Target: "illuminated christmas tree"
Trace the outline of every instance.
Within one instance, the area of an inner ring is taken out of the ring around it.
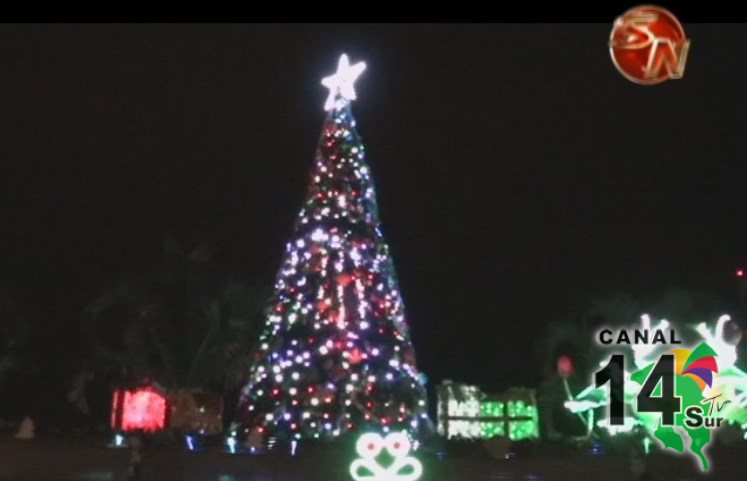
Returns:
[[[286,247],[256,359],[241,395],[236,433],[254,440],[274,437],[281,440],[334,437],[351,430],[369,429],[386,432],[405,429],[414,435],[429,427],[424,380],[418,372],[392,259],[381,232],[372,177],[349,104],[355,97],[353,83],[366,67],[363,63],[349,65],[347,56],[342,55],[336,73],[321,82],[331,90],[325,106],[327,113],[310,178],[307,199],[296,220],[292,238]]]

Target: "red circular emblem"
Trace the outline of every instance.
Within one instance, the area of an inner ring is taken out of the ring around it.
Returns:
[[[629,10],[615,20],[609,42],[611,56],[616,67],[625,77],[634,82],[646,85],[658,84],[668,79],[677,79],[683,77],[690,42],[686,37],[683,27],[674,15],[666,9],[651,5],[641,5]]]

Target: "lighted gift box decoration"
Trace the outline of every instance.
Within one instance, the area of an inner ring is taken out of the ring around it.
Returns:
[[[477,387],[445,380],[437,389],[438,397],[438,432],[448,439],[487,439],[495,437],[507,437],[512,440],[533,439],[539,437],[539,424],[536,397],[533,389],[519,387],[510,389],[498,395],[487,395]]]
[[[166,394],[156,386],[146,386],[132,389],[117,389],[113,395],[111,425],[113,430],[126,432],[139,431],[153,432],[162,430],[166,427],[167,408],[168,404]]]
[[[174,392],[170,397],[170,412],[169,427],[184,433],[191,433],[203,435],[216,435],[222,432],[223,399],[221,395],[198,390],[181,389]]]

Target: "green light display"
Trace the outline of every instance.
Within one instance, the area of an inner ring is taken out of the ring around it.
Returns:
[[[489,439],[489,438],[501,436],[505,436],[504,422],[480,422],[481,430],[481,438]]]
[[[480,412],[483,417],[499,417],[501,418],[505,416],[504,410],[506,405],[502,402],[490,401],[482,401],[480,404]]]
[[[440,387],[439,400],[439,431],[450,439],[487,439],[497,437],[508,437],[512,440],[533,439],[539,437],[539,422],[534,391],[526,388],[512,388],[498,396],[489,396],[484,394],[476,387],[447,382]]]

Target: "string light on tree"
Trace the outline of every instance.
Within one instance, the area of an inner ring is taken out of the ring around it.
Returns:
[[[273,437],[285,441],[309,438],[331,438],[348,431],[361,429],[402,430],[415,434],[428,427],[424,378],[416,368],[415,357],[392,259],[381,230],[373,181],[364,146],[357,132],[350,104],[356,98],[354,83],[366,67],[363,62],[352,64],[344,54],[339,60],[337,72],[321,81],[330,91],[325,107],[327,112],[312,169],[306,200],[296,220],[292,238],[287,244],[275,285],[274,295],[247,384],[242,392],[236,429],[245,436]]]

